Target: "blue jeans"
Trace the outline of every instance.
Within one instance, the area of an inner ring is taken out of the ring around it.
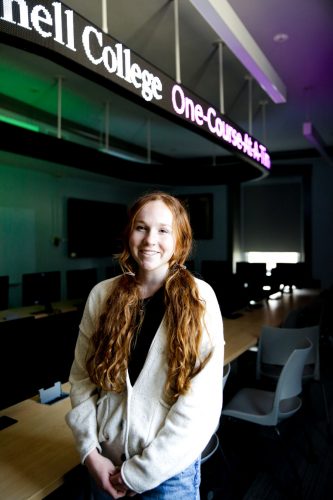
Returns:
[[[162,483],[154,489],[145,492],[134,496],[131,500],[200,500],[200,482],[201,478],[200,459],[198,459],[189,467],[180,473]],[[112,500],[112,497],[99,489],[92,480],[92,500]]]

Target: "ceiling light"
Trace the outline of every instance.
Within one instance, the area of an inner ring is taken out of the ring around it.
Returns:
[[[36,125],[34,125],[23,120],[17,119],[2,115],[0,115],[0,121],[16,126],[30,130],[35,132],[39,132],[39,127]]]
[[[279,43],[285,43],[289,38],[289,36],[285,33],[277,33],[273,38],[274,42]]]

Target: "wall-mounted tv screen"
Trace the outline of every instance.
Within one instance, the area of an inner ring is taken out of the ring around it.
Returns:
[[[103,257],[110,256],[121,251],[122,247],[121,236],[127,220],[127,209],[126,205],[122,204],[74,198],[68,198],[67,203],[67,227],[68,249],[68,256],[72,258]]]

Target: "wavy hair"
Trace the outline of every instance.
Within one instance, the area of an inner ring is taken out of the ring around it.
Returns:
[[[166,279],[164,296],[165,308],[165,322],[167,334],[168,358],[168,373],[165,391],[167,399],[171,402],[188,391],[193,377],[202,370],[210,357],[210,353],[200,360],[200,348],[203,330],[203,320],[205,305],[201,299],[193,275],[183,266],[192,249],[192,232],[187,211],[178,199],[163,192],[154,192],[140,197],[130,210],[128,223],[124,233],[124,248],[119,257],[119,262],[124,273],[115,280],[109,294],[96,331],[92,337],[92,352],[86,363],[90,378],[98,386],[106,390],[121,392],[125,387],[128,362],[134,337],[140,321],[140,297],[138,283],[136,279],[137,265],[130,252],[129,239],[140,211],[148,202],[160,200],[171,210],[173,217],[173,229],[175,236],[175,251],[169,263],[169,272]]]

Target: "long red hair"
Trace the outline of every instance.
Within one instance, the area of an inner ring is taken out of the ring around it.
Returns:
[[[165,306],[165,322],[167,334],[168,354],[168,375],[165,389],[167,398],[172,402],[188,391],[192,378],[201,370],[208,360],[210,355],[200,360],[200,348],[202,336],[205,305],[200,298],[194,276],[183,266],[190,254],[192,246],[192,232],[187,211],[178,199],[164,192],[154,192],[140,197],[130,210],[128,223],[124,233],[124,248],[119,257],[119,262],[124,272],[113,283],[97,328],[92,338],[92,350],[87,362],[87,368],[92,381],[106,390],[121,392],[125,387],[127,366],[133,340],[139,321],[140,297],[138,284],[136,279],[137,265],[130,252],[128,241],[140,210],[149,202],[158,200],[163,202],[173,214],[173,230],[175,234],[175,251],[169,263],[169,272],[166,279],[164,296]]]

